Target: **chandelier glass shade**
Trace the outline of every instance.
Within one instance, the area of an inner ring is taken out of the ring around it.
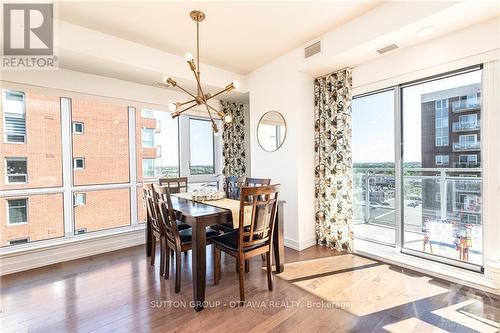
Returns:
[[[175,118],[179,116],[184,112],[189,110],[199,105],[205,107],[212,124],[212,128],[214,135],[218,135],[219,130],[214,119],[215,115],[226,123],[230,123],[232,119],[231,115],[226,114],[222,111],[216,109],[207,103],[209,100],[226,92],[239,88],[239,83],[236,81],[231,82],[222,90],[216,93],[205,93],[202,87],[200,76],[200,55],[199,46],[200,42],[199,35],[199,24],[205,19],[205,15],[202,11],[194,10],[190,12],[190,16],[196,23],[196,41],[197,45],[196,62],[194,56],[190,53],[185,54],[185,60],[187,63],[195,78],[197,87],[196,93],[192,93],[178,84],[175,80],[170,77],[164,78],[164,83],[169,86],[178,88],[187,94],[190,99],[184,102],[178,102],[169,104],[168,108],[172,113],[172,118]]]

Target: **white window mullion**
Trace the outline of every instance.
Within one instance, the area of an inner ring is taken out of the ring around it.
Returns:
[[[131,206],[130,210],[131,216],[131,226],[138,226],[138,213],[137,209],[138,204],[137,199],[137,163],[136,140],[136,111],[135,107],[129,106],[128,109],[129,127],[128,131],[129,137],[129,159],[130,181],[130,200]]]
[[[61,124],[62,146],[62,162],[64,198],[64,222],[65,238],[72,238],[74,235],[74,226],[73,203],[72,184],[73,186],[73,171],[72,140],[72,126],[71,103],[71,99],[63,97],[60,99],[61,115]]]

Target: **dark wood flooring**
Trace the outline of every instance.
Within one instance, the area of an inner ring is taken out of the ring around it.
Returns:
[[[363,270],[374,269],[377,263],[318,274],[306,271],[315,265],[307,264],[299,278],[274,278],[275,287],[273,292],[268,291],[265,271],[261,270],[261,258],[254,258],[245,280],[247,303],[243,306],[235,306],[239,297],[234,258],[222,255],[222,277],[219,286],[213,286],[212,257],[207,258],[207,308],[197,314],[190,306],[191,286],[190,254],[182,257],[182,282],[181,293],[175,295],[172,267],[170,280],[165,280],[158,275],[158,265],[151,267],[145,255],[144,246],[139,246],[1,277],[1,299],[0,332],[238,332],[461,332],[498,331],[497,325],[500,318],[499,297],[433,279],[433,283],[447,289],[445,293],[393,305],[363,313],[363,301],[370,310],[369,296],[349,299],[350,292],[342,293],[345,302],[353,304],[356,311],[329,303],[308,290],[313,284],[301,289],[300,284],[309,280],[326,290],[341,283],[348,285],[349,273],[363,279]],[[301,271],[299,263],[340,254],[321,247],[313,247],[300,252],[286,248],[285,261],[291,268]],[[391,266],[401,277],[398,281],[402,290],[422,275]],[[368,291],[371,283],[378,286],[383,277],[372,271],[364,282]],[[207,249],[208,257],[212,253]]]

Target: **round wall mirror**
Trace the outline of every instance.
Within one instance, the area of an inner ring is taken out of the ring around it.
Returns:
[[[281,147],[285,139],[287,130],[286,122],[282,114],[276,111],[269,111],[262,116],[258,124],[257,133],[258,142],[261,148],[266,151],[271,152],[275,151]]]

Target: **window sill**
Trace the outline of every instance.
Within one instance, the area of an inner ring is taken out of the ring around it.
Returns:
[[[356,239],[354,252],[360,255],[406,268],[438,278],[481,290],[495,294],[500,294],[500,290],[493,279],[488,278],[487,274],[483,274],[425,259],[402,253],[398,251],[393,247],[378,244],[363,240]]]
[[[12,248],[4,248],[0,250],[0,258],[1,262],[0,275],[4,275],[44,266],[66,261],[113,251],[125,248],[143,244],[145,243],[145,238],[144,225],[140,225],[135,227],[130,227],[75,236],[67,239],[54,239],[45,241],[38,243],[32,243],[16,246]]]

